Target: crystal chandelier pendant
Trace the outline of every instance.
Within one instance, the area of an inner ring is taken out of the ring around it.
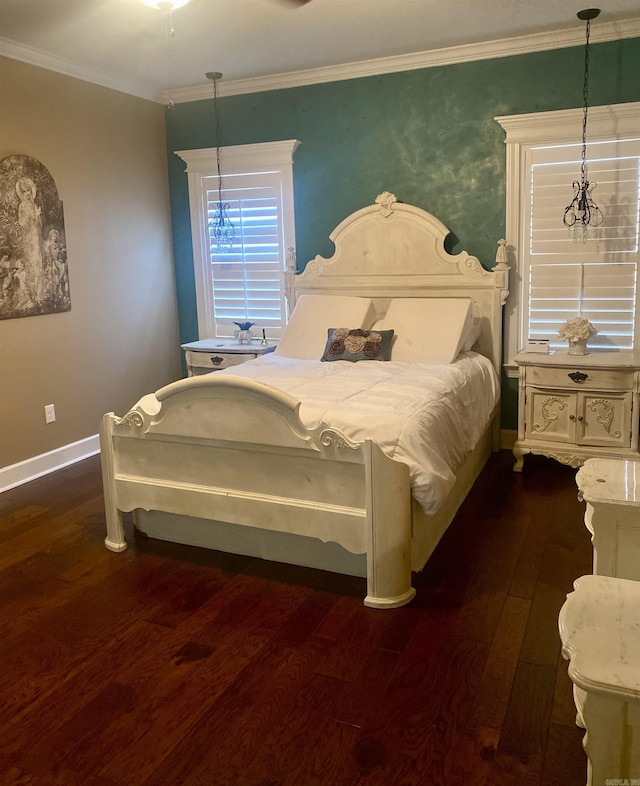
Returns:
[[[571,232],[574,242],[585,242],[595,236],[597,227],[601,225],[603,220],[602,213],[592,197],[591,192],[596,188],[597,184],[584,179],[579,182],[573,181],[574,197],[570,204],[566,207],[563,220]]]
[[[220,156],[220,150],[219,117],[217,95],[217,81],[223,77],[221,72],[206,72],[205,76],[212,82],[213,86],[214,114],[215,120],[216,154],[218,190],[218,199],[214,215],[209,221],[210,233],[219,250],[229,250],[233,245],[233,240],[235,236],[235,229],[229,217],[228,213],[230,206],[228,202],[224,202],[222,195],[222,176]]]
[[[230,249],[233,245],[233,239],[235,235],[235,230],[228,216],[229,204],[218,200],[216,207],[216,211],[213,217],[210,221],[211,233],[218,247],[222,249]]]
[[[586,155],[587,137],[589,60],[590,22],[600,14],[600,9],[592,8],[578,12],[577,16],[581,20],[586,22],[586,35],[584,69],[583,98],[582,158],[581,167],[581,180],[573,182],[574,195],[572,201],[565,209],[563,217],[563,223],[569,230],[574,242],[583,243],[595,236],[597,227],[603,223],[603,215],[591,195],[597,184],[588,180]]]

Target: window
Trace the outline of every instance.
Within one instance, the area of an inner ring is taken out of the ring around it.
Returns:
[[[527,155],[531,178],[530,199],[525,211],[523,257],[528,273],[526,299],[523,305],[524,338],[548,338],[552,347],[564,347],[566,343],[558,338],[557,330],[567,317],[584,316],[592,322],[598,333],[590,342],[591,347],[603,349],[634,349],[638,237],[638,204],[640,140],[629,140],[622,142],[601,142],[588,145],[588,178],[597,184],[592,193],[605,218],[593,238],[584,243],[574,243],[560,218],[572,195],[570,184],[579,177],[581,145],[532,148]]]
[[[229,248],[219,248],[213,236],[212,220],[219,197],[216,154],[215,148],[177,152],[187,165],[193,246],[199,337],[231,337],[238,321],[251,321],[271,339],[278,339],[286,322],[286,306],[284,294],[284,273],[287,250],[294,245],[292,158],[299,142],[291,141],[221,148],[222,201],[229,204],[229,217],[236,232]]]
[[[586,244],[574,243],[562,222],[563,211],[572,197],[571,183],[580,177],[582,110],[575,110],[496,118],[507,132],[507,236],[512,254],[512,271],[505,348],[507,374],[516,376],[517,372],[513,358],[528,338],[549,338],[552,347],[564,348],[567,344],[558,338],[557,330],[567,318],[580,315],[589,319],[599,331],[589,346],[611,350],[635,348],[638,342],[637,298],[640,165],[640,115],[637,104],[590,108],[587,151],[589,179],[598,183],[593,195],[604,216],[603,224]]]

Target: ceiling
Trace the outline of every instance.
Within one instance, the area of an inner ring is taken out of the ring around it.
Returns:
[[[575,17],[585,0],[357,0],[314,0],[300,7],[289,0],[194,0],[171,14],[175,35],[167,39],[164,14],[135,0],[0,0],[0,54],[145,97],[163,100],[173,92],[187,100],[210,86],[204,75],[207,71],[223,72],[219,93],[233,92],[229,83],[257,89],[338,78],[357,73],[344,67],[386,57],[379,67],[381,71],[424,66],[435,53],[447,52],[453,60],[503,54],[581,44],[584,40],[585,25]],[[640,0],[607,0],[600,16],[592,24],[592,41],[640,36]],[[509,39],[511,48],[504,50],[504,39]]]

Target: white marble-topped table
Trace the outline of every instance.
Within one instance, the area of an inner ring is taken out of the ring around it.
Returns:
[[[593,458],[587,460],[576,476],[576,481],[582,498],[591,502],[599,502],[632,505],[640,505],[640,461],[616,459],[607,459]]]
[[[576,476],[580,499],[586,502],[585,525],[591,534],[594,552],[593,573],[640,581],[640,461],[595,458],[587,460]]]
[[[640,582],[603,576],[588,575],[577,579],[560,612],[559,627],[563,656],[569,660],[568,672],[573,683],[578,715],[577,722],[587,730],[583,744],[588,757],[587,786],[604,784],[611,779],[640,779]]]
[[[560,636],[563,644],[563,656],[569,660],[569,675],[574,683],[584,690],[604,693],[605,695],[618,694],[629,701],[640,702],[640,582],[603,576],[586,575],[574,582],[574,591],[568,595],[559,615]]]

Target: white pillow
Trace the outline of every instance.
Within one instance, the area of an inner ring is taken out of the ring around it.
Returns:
[[[385,329],[395,329],[396,339],[391,352],[391,361],[420,362],[435,364],[448,364],[454,361],[461,350],[465,338],[473,328],[472,301],[468,298],[398,298],[392,300],[383,321]]]
[[[343,327],[369,329],[376,317],[375,308],[371,299],[349,296],[321,295],[301,295],[298,301],[274,353],[289,358],[309,360],[313,359],[320,360],[323,354],[327,339],[327,329]]]
[[[460,352],[473,350],[482,333],[481,318],[477,317],[474,317],[468,331],[466,331],[464,336],[463,336],[460,348]]]

